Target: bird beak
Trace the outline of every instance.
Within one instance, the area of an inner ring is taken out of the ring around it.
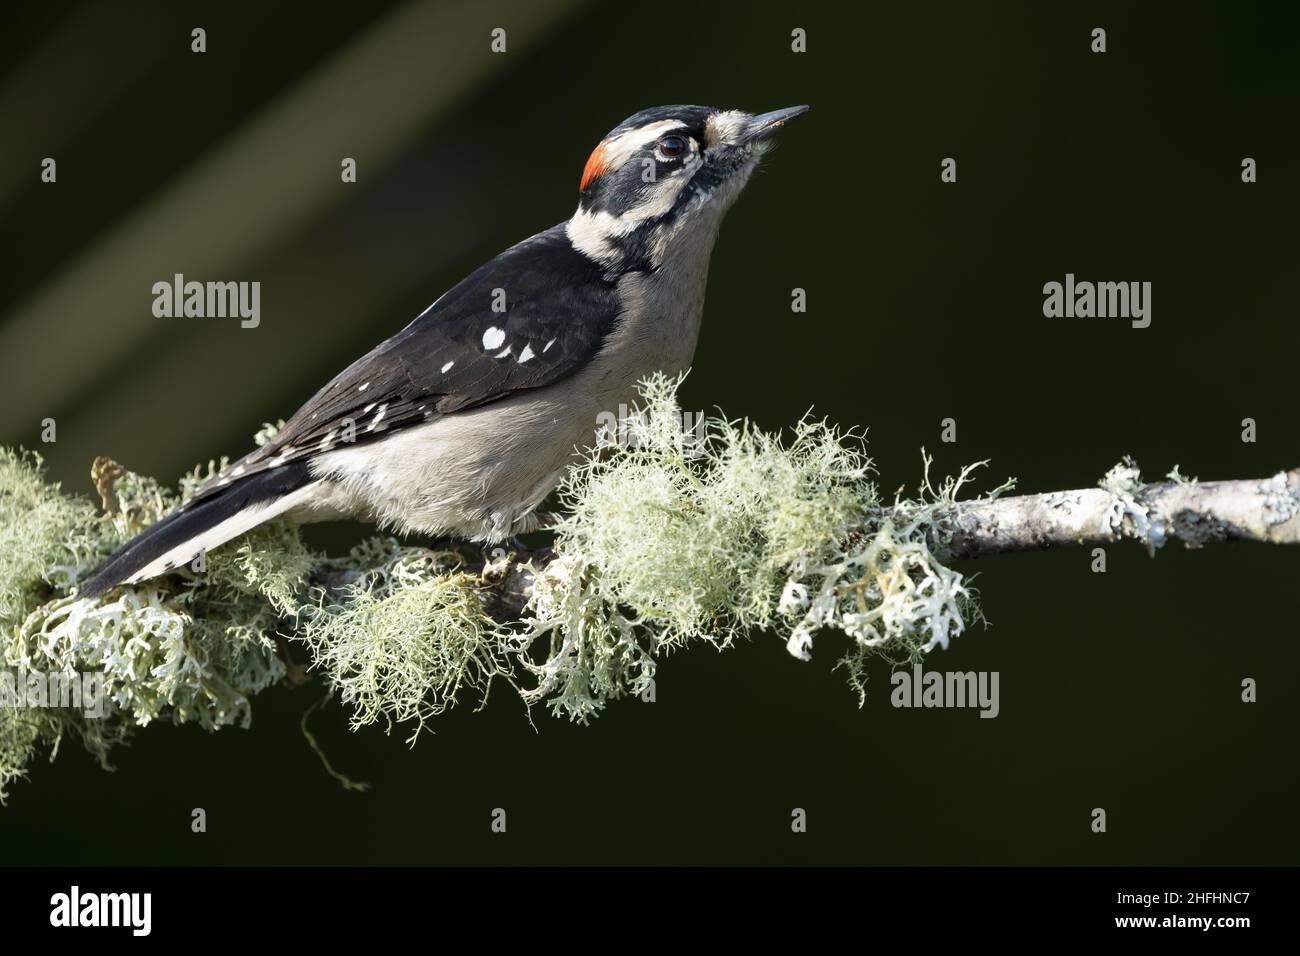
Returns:
[[[746,126],[741,139],[741,144],[747,144],[768,139],[790,120],[809,111],[810,107],[805,105],[778,110],[754,116]]]

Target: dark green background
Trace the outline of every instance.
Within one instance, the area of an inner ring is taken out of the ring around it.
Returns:
[[[402,97],[368,99],[287,132],[309,147],[307,167],[253,161],[215,201],[224,215],[170,218],[167,233],[131,245],[130,229],[301,88],[338,68],[357,39],[410,10],[382,5],[159,3],[6,5],[0,35],[0,442],[39,446],[39,420],[57,418],[58,444],[42,447],[56,479],[85,492],[91,457],[109,453],[132,469],[170,479],[205,457],[243,452],[259,422],[284,416],[355,356],[395,330],[482,260],[571,213],[586,152],[624,116],[649,105],[685,101],[758,110],[810,103],[730,216],[713,259],[706,323],[683,403],[786,426],[810,407],[840,423],[868,426],[883,491],[916,483],[924,444],[943,473],[980,458],[1030,492],[1091,485],[1126,452],[1156,478],[1176,463],[1201,478],[1261,477],[1300,464],[1295,402],[1300,9],[1291,4],[636,4],[527,5],[539,28],[492,57],[487,32],[521,15],[491,2],[437,11],[421,88]],[[931,668],[1000,670],[1002,715],[891,709],[883,663],[862,710],[834,666],[844,639],[823,635],[809,664],[790,658],[778,637],[763,634],[723,655],[694,649],[662,663],[656,703],[619,702],[586,729],[536,713],[537,734],[504,687],[482,714],[461,706],[408,751],[402,731],[349,733],[337,705],[313,717],[315,731],[337,767],[374,785],[368,795],[342,792],[299,735],[298,720],[319,690],[275,690],[257,699],[251,731],[149,727],[106,775],[72,744],[52,766],[39,762],[0,815],[2,863],[1295,863],[1300,853],[1295,752],[1300,664],[1296,551],[1238,544],[1148,556],[1130,544],[1109,549],[1109,573],[1091,574],[1086,551],[1009,556],[972,563],[993,628],[966,633]],[[262,324],[153,318],[149,285],[173,274],[263,282]],[[1041,286],[1070,272],[1091,279],[1153,282],[1153,324],[1043,318]],[[361,131],[368,112],[416,115],[410,133],[377,150]],[[302,215],[278,223],[274,200],[308,184],[319,191]],[[108,248],[131,276],[115,287],[86,266]],[[341,549],[362,530],[314,527],[313,542]],[[358,157],[360,183],[338,184],[340,156]],[[207,27],[209,53],[189,54],[189,28]],[[38,183],[39,160],[59,159],[58,185]],[[940,184],[939,161],[957,157],[959,183]],[[1259,183],[1240,183],[1241,157],[1258,159]],[[508,810],[509,833],[489,833],[491,808]],[[958,444],[939,444],[940,420],[958,420]],[[791,807],[808,810],[809,833],[790,833]],[[207,809],[209,833],[190,833],[190,808]],[[1259,680],[1259,704],[1239,702],[1245,676]],[[1089,812],[1106,807],[1110,832],[1091,834]],[[807,315],[788,310],[794,286],[808,289]],[[1089,53],[1094,26],[1108,29],[1108,53]],[[790,53],[791,28],[808,30],[808,53]],[[1259,442],[1240,442],[1242,418],[1258,420]],[[476,76],[444,104],[445,89],[468,69]]]

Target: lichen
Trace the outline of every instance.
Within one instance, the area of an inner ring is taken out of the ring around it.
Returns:
[[[99,557],[104,522],[91,501],[61,495],[57,485],[46,485],[41,476],[41,458],[34,453],[0,447],[0,626],[7,633],[56,591],[65,589]]]
[[[315,562],[291,525],[270,525],[209,556],[203,573],[188,571],[93,599],[76,597],[77,582],[118,546],[178,505],[181,498],[150,479],[122,471],[112,487],[116,510],[103,514],[87,499],[62,494],[58,486],[44,482],[38,455],[0,448],[0,667],[41,674],[102,674],[104,701],[103,716],[91,717],[74,708],[0,708],[0,798],[42,747],[54,753],[65,736],[72,732],[106,766],[110,749],[129,737],[132,730],[161,719],[215,729],[233,724],[247,726],[251,715],[249,698],[282,678],[285,667],[275,651],[274,634],[283,617],[294,610]],[[191,488],[198,482],[198,469],[180,484]]]
[[[1269,479],[1261,483],[1260,490],[1265,495],[1264,508],[1266,515],[1265,522],[1267,526],[1274,526],[1290,520],[1300,513],[1300,489],[1293,487],[1287,472],[1278,472]]]
[[[351,722],[354,729],[381,721],[389,731],[395,722],[414,722],[409,741],[413,743],[428,720],[452,706],[463,688],[473,688],[484,702],[494,678],[511,678],[501,648],[503,634],[486,614],[470,580],[458,572],[459,554],[404,547],[392,539],[368,541],[353,552],[348,566],[365,568],[341,596],[320,593],[315,603],[302,608],[297,637],[307,645],[317,666],[352,709]]]
[[[854,642],[846,663],[852,684],[862,693],[867,655],[922,654],[962,633],[974,603],[961,575],[940,563],[930,547],[969,471],[937,491],[924,482],[928,500],[881,509],[861,438],[818,421],[802,420],[786,441],[743,422],[709,419],[703,439],[682,429],[674,381],[657,376],[643,388],[644,408],[630,419],[630,436],[594,449],[565,479],[561,496],[569,514],[556,526],[558,558],[537,575],[529,617],[511,642],[536,682],[523,693],[529,702],[546,701],[553,711],[583,723],[614,698],[642,692],[654,675],[657,657],[694,641],[726,649],[740,635],[771,628],[783,633],[790,654],[807,661],[817,632],[837,629]]]
[[[1099,483],[1099,487],[1111,494],[1112,500],[1103,519],[1107,528],[1118,535],[1127,535],[1144,543],[1151,556],[1167,542],[1169,530],[1165,521],[1157,514],[1153,514],[1141,498],[1144,485],[1138,465],[1131,457],[1125,456],[1118,464],[1111,468]]]
[[[182,503],[228,462],[213,460],[181,477],[175,491],[102,458],[93,470],[106,510],[44,482],[34,454],[0,449],[0,621],[4,666],[64,673],[102,672],[107,702],[102,720],[71,709],[0,709],[0,797],[41,749],[52,753],[71,734],[102,761],[137,729],[160,719],[210,729],[249,725],[252,697],[286,677],[286,641],[305,647],[314,670],[351,709],[351,726],[410,724],[412,742],[429,722],[467,695],[483,703],[498,679],[516,689],[526,704],[544,703],[555,713],[584,723],[616,698],[646,692],[665,653],[696,644],[725,650],[752,633],[775,632],[794,656],[806,661],[825,631],[847,636],[849,682],[863,695],[869,657],[912,658],[947,645],[979,616],[968,581],[937,558],[950,534],[952,511],[971,469],[932,488],[928,456],[918,498],[881,504],[862,436],[807,418],[782,435],[718,417],[685,428],[675,395],[678,381],[659,376],[644,384],[642,407],[569,472],[559,492],[566,514],[555,529],[554,559],[534,570],[532,598],[521,619],[506,627],[490,618],[483,597],[490,570],[468,571],[461,552],[421,548],[376,536],[337,560],[310,552],[293,524],[272,522],[172,574],[88,600],[77,596],[77,583],[110,552]],[[255,439],[263,446],[280,426],[266,424]]]

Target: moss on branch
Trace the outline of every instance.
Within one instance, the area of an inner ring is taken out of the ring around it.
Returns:
[[[293,524],[270,523],[207,556],[203,570],[188,569],[95,599],[77,598],[77,583],[106,555],[186,499],[219,465],[213,462],[182,477],[177,493],[100,458],[93,472],[103,507],[46,482],[36,454],[0,448],[0,636],[4,673],[102,674],[102,717],[75,708],[0,706],[0,799],[40,752],[51,754],[71,735],[107,766],[111,750],[153,720],[193,724],[210,731],[250,723],[252,698],[289,675],[282,648],[297,642],[310,658],[310,666],[351,709],[352,727],[407,725],[412,742],[428,721],[467,696],[482,704],[496,682],[562,716],[585,723],[612,700],[645,691],[665,653],[701,642],[723,650],[753,632],[776,632],[794,656],[807,660],[819,633],[835,630],[848,639],[843,665],[861,696],[870,655],[908,660],[947,644],[979,616],[973,592],[946,558],[1084,541],[1089,533],[1140,537],[1152,548],[1192,524],[1193,507],[1230,514],[1243,527],[1254,505],[1228,497],[1231,483],[1143,485],[1130,462],[1111,472],[1097,490],[1003,499],[1010,482],[985,496],[959,501],[974,466],[934,487],[926,471],[916,498],[881,503],[861,437],[806,419],[783,437],[718,417],[687,431],[674,396],[678,382],[660,377],[643,385],[643,408],[569,473],[558,492],[564,511],[551,546],[535,552],[428,549],[376,536],[339,558],[311,552]],[[1288,540],[1300,523],[1299,472],[1258,484],[1261,540]]]

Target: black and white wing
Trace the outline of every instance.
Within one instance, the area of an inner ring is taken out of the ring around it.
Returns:
[[[595,356],[618,321],[619,301],[615,288],[598,265],[574,249],[561,224],[514,246],[454,286],[407,327],[349,366],[300,408],[271,441],[210,480],[199,490],[196,500],[256,472],[307,459],[348,441],[362,443],[524,390],[543,387],[571,375]]]

